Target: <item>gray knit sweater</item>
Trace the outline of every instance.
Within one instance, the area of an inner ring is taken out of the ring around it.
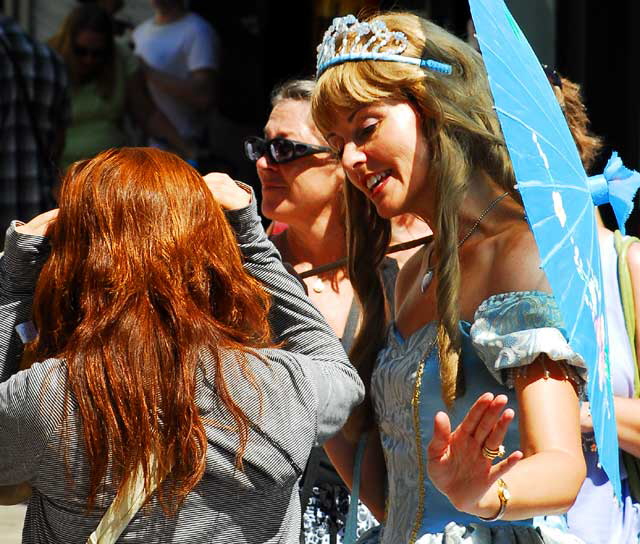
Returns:
[[[231,373],[227,381],[238,404],[257,425],[251,432],[244,459],[244,473],[233,469],[237,439],[234,433],[205,425],[208,441],[205,476],[189,495],[176,517],[165,516],[154,498],[132,521],[118,542],[245,543],[298,543],[300,512],[297,483],[313,445],[321,442],[340,429],[352,408],[362,400],[364,389],[337,338],[305,295],[297,280],[284,271],[279,255],[262,230],[254,201],[248,208],[226,213],[244,255],[246,269],[262,282],[274,300],[270,318],[276,341],[283,342],[284,349],[259,350],[269,364],[250,356],[251,369],[257,377],[263,397],[261,417],[255,390],[246,387],[244,379],[233,380],[234,354],[229,352],[224,359]],[[98,496],[99,508],[86,514],[88,467],[83,448],[81,425],[72,396],[68,414],[63,409],[66,370],[64,361],[51,359],[33,365],[29,370],[16,373],[21,342],[14,327],[30,319],[32,295],[39,271],[49,252],[46,239],[17,233],[11,225],[0,266],[0,486],[28,481],[33,487],[23,531],[23,543],[84,543],[114,497],[108,476],[104,493]],[[230,416],[216,401],[211,374],[199,373],[197,384],[197,403],[202,417],[218,421],[230,421]],[[67,418],[68,442],[61,436],[63,418]]]

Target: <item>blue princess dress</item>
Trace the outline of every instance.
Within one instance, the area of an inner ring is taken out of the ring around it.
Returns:
[[[430,481],[426,472],[426,449],[431,438],[435,413],[446,409],[441,399],[437,352],[435,346],[436,322],[427,324],[407,338],[402,338],[392,323],[389,330],[386,347],[380,352],[372,378],[371,391],[388,471],[388,494],[386,523],[374,538],[385,544],[408,543],[430,544],[435,543],[574,543],[582,541],[564,532],[548,528],[535,529],[532,520],[487,522],[455,509],[444,495],[439,492]],[[571,349],[561,331],[561,318],[553,296],[537,291],[497,294],[483,302],[476,311],[473,323],[461,322],[462,340],[462,358],[466,387],[465,395],[456,400],[455,409],[449,413],[453,429],[457,426],[478,397],[487,391],[508,394],[509,406],[515,410],[516,419],[511,425],[504,441],[507,453],[519,448],[518,405],[512,390],[515,369],[525,367],[544,352],[551,360],[566,361],[567,376],[582,384],[586,376],[585,361]]]

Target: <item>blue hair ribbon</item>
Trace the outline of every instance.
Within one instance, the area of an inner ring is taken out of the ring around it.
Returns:
[[[588,178],[593,201],[596,206],[607,203],[611,204],[621,233],[625,236],[625,224],[633,208],[633,199],[640,186],[640,173],[625,167],[618,153],[614,151],[606,165],[603,174],[594,176]]]

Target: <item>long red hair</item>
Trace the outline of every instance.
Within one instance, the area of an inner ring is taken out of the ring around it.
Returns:
[[[202,355],[208,352],[206,373],[212,376],[218,398],[234,419],[239,442],[235,463],[241,468],[249,431],[249,419],[234,401],[225,382],[222,350],[233,350],[248,387],[258,388],[247,363],[246,352],[270,344],[269,298],[259,283],[246,273],[236,241],[220,207],[197,172],[173,154],[150,148],[121,148],[71,166],[62,184],[59,216],[48,233],[53,249],[39,277],[32,308],[39,335],[29,347],[26,360],[65,359],[68,376],[67,399],[73,397],[77,403],[90,469],[88,508],[92,508],[110,464],[115,488],[124,486],[140,463],[144,467],[147,490],[150,482],[150,454],[155,455],[160,476],[170,471],[158,494],[166,512],[176,509],[204,474],[207,443],[204,426],[195,403],[197,372],[206,370]]]

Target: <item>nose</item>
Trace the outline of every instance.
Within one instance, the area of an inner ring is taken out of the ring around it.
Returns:
[[[265,153],[255,162],[258,173],[262,170],[274,170],[276,165],[277,164],[270,161],[266,153]]]
[[[346,142],[342,151],[341,163],[347,174],[352,173],[357,171],[359,167],[363,166],[366,161],[366,154],[353,142]]]

